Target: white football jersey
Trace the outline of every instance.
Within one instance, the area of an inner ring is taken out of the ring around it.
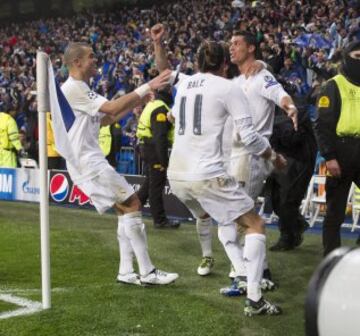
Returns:
[[[272,74],[267,69],[262,69],[260,72],[247,78],[243,75],[238,76],[234,80],[243,90],[248,99],[250,108],[251,115],[253,119],[253,124],[257,132],[268,138],[272,135],[274,119],[275,104],[279,106],[282,98],[288,95],[280,83],[278,83]]]
[[[199,73],[192,76],[183,78],[177,89],[177,93],[172,111],[175,121],[175,137],[169,163],[168,174],[169,179],[191,181],[208,179],[222,175],[225,171],[222,144],[224,125],[230,114],[242,140],[250,151],[256,154],[262,154],[269,145],[267,140],[255,132],[249,110],[247,99],[235,82],[207,73]]]
[[[279,106],[282,98],[288,95],[281,85],[268,70],[264,69],[253,76],[246,78],[245,75],[241,75],[233,79],[234,82],[238,84],[248,99],[250,111],[253,121],[253,125],[258,133],[268,138],[272,135],[275,111],[275,105]],[[237,133],[234,129],[232,121],[230,117],[225,128],[223,143],[224,156],[226,161],[230,160],[230,155],[237,157],[237,150],[243,150],[244,145],[242,143]]]
[[[69,131],[68,136],[73,151],[78,161],[75,163],[67,161],[67,167],[72,180],[76,183],[82,183],[98,175],[108,164],[99,146],[99,132],[101,119],[105,114],[99,112],[100,107],[107,101],[107,99],[91,90],[89,86],[83,81],[75,80],[70,76],[61,87],[63,93],[75,115],[75,120]]]

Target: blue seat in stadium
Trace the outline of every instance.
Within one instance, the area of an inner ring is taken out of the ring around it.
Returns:
[[[117,167],[117,171],[122,174],[127,174],[128,172],[129,167],[129,163],[128,161],[120,160],[119,159]]]

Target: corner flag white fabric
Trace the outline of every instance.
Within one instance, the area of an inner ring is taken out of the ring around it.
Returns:
[[[76,164],[75,157],[68,139],[68,134],[75,120],[75,116],[72,110],[55,79],[51,61],[46,53],[39,51],[36,58],[37,69],[37,93],[39,128],[39,151],[40,173],[40,219],[41,241],[41,265],[42,287],[42,301],[43,309],[49,309],[51,305],[50,249],[49,228],[49,199],[47,153],[46,113],[50,111],[52,116],[53,127],[56,146],[59,153],[67,160],[72,162],[72,164]]]
[[[52,64],[48,58],[48,86],[50,103],[50,107],[52,119],[56,148],[63,158],[70,162],[73,166],[77,161],[73,152],[68,138],[68,134],[75,120],[75,115],[66,99],[63,94],[58,84],[55,80]]]

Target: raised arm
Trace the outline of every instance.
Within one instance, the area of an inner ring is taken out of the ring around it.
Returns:
[[[165,32],[164,25],[160,23],[156,23],[151,29],[151,37],[153,41],[154,46],[155,58],[155,62],[157,67],[160,72],[171,68],[169,63],[168,60],[165,48],[163,47],[162,40]]]
[[[169,84],[171,74],[171,70],[164,70],[161,74],[150,81],[131,92],[114,100],[105,102],[100,108],[99,111],[105,113],[107,116],[104,117],[102,121],[102,125],[110,124],[122,118],[127,113],[140,104],[145,97],[150,94],[152,90],[160,89]]]

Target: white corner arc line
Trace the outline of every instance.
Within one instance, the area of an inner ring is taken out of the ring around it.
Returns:
[[[0,320],[18,316],[33,314],[42,310],[42,304],[39,302],[26,299],[9,294],[0,294],[0,300],[3,301],[16,305],[23,307],[12,311],[6,311],[2,313],[0,313]]]

